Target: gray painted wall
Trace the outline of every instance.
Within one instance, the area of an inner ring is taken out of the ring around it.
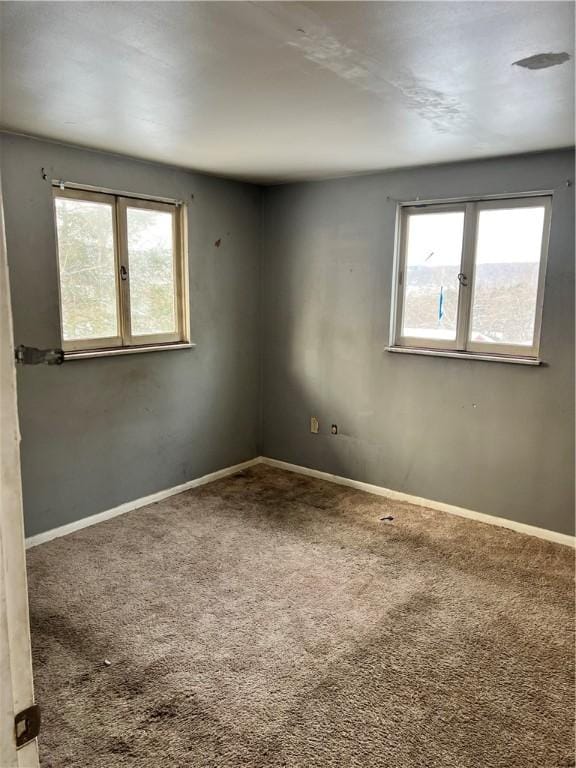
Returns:
[[[567,188],[566,179],[574,179],[574,154],[565,151],[538,155],[407,170],[326,182],[291,185],[266,189],[263,201],[263,451],[265,455],[470,509],[566,533],[573,533],[574,503],[574,187]],[[547,365],[540,367],[387,353],[391,296],[396,200],[407,200],[554,189],[553,213],[540,354]],[[320,418],[321,435],[309,433],[310,415]],[[331,422],[339,424],[339,436],[329,435]]]
[[[26,530],[29,536],[253,457],[257,454],[259,391],[258,305],[260,188],[119,157],[4,134],[0,139],[0,153],[16,344],[47,347],[60,345],[56,255],[50,182],[42,179],[41,168],[54,178],[138,193],[188,200],[191,325],[195,349],[72,361],[60,367],[27,367],[18,370],[18,391],[22,441],[21,447]],[[219,249],[213,244],[221,237]]]
[[[346,179],[264,189],[110,155],[5,134],[0,137],[0,166],[3,182],[16,342],[36,346],[58,346],[59,328],[56,258],[50,183],[40,175],[121,190],[188,200],[191,320],[196,349],[73,361],[61,367],[26,367],[18,371],[26,532],[29,536],[262,454],[565,533],[573,532],[574,486],[574,196],[565,179],[573,178],[574,153],[567,151],[481,162],[407,170]],[[396,355],[384,351],[388,340],[396,200],[517,192],[536,189],[555,189],[541,350],[547,365],[537,369],[507,364]],[[309,434],[310,415],[320,417],[321,435]],[[328,434],[331,422],[339,424],[339,436]]]

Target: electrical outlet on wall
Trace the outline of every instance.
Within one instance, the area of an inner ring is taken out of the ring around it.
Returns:
[[[310,429],[311,433],[316,434],[320,433],[319,432],[319,422],[317,418],[313,416],[310,419]]]

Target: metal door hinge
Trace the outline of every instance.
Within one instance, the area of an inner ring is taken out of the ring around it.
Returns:
[[[64,352],[60,349],[48,349],[44,350],[20,345],[15,350],[15,355],[16,363],[22,365],[34,365],[38,364],[59,365],[64,362]]]
[[[15,727],[16,747],[19,749],[27,744],[39,735],[41,720],[40,708],[37,703],[15,715]]]

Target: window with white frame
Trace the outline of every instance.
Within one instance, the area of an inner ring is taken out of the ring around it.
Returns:
[[[93,350],[126,350],[186,343],[188,339],[185,250],[183,242],[183,207],[179,204],[69,188],[54,188],[54,198],[57,238],[62,344],[64,351],[71,354]]]
[[[402,205],[400,212],[400,221],[392,349],[452,352],[532,359],[538,358],[548,238],[551,212],[551,196],[542,195],[452,203]]]

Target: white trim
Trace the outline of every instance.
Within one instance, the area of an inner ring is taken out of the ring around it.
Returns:
[[[526,357],[537,359],[539,354],[547,260],[553,197],[551,193],[537,193],[531,192],[512,197],[502,195],[450,202],[443,201],[407,203],[401,201],[397,206],[397,227],[393,274],[394,278],[391,317],[395,324],[390,329],[390,347],[437,349],[446,352],[478,353],[490,356],[497,355],[519,358]],[[475,294],[474,285],[476,281],[479,221],[483,210],[509,210],[535,207],[544,209],[537,289],[535,300],[532,342],[528,345],[475,341],[471,337],[475,308]],[[404,336],[404,316],[407,286],[409,235],[411,220],[416,217],[438,213],[451,212],[464,214],[458,293],[458,303],[455,339],[438,339],[431,335],[427,338]]]
[[[92,358],[113,356],[170,350],[181,349],[192,349],[196,347],[195,342],[172,342],[163,344],[152,344],[136,346],[87,350],[64,351],[64,359],[66,362],[74,360]]]
[[[69,190],[75,190],[85,192],[93,192],[108,195],[114,195],[119,196],[133,200],[140,200],[164,203],[178,206],[183,204],[183,200],[174,198],[115,190],[107,188],[71,182],[67,182],[59,179],[53,179],[51,182],[52,187],[59,189],[60,191]]]
[[[20,452],[20,431],[18,415],[12,308],[6,246],[1,183],[0,184],[0,420],[2,424],[0,439],[1,464],[0,469],[0,691],[0,765],[4,768],[38,768],[38,748],[36,739],[16,750],[14,720],[16,714],[34,704],[33,676],[30,637],[27,580],[25,555]]]
[[[567,546],[576,547],[576,537],[565,534],[467,509],[442,502],[431,500],[344,477],[266,457],[261,457],[261,462],[273,467],[286,470],[361,490],[369,493],[455,515],[480,522],[510,529],[517,532],[533,536]]]
[[[412,337],[403,335],[404,316],[405,312],[408,271],[407,264],[410,230],[410,222],[412,218],[442,213],[449,214],[458,213],[462,214],[462,234],[460,250],[460,262],[458,268],[458,275],[463,272],[466,255],[465,248],[468,240],[465,236],[470,228],[469,220],[470,204],[465,203],[439,204],[430,205],[399,206],[400,218],[397,283],[394,287],[393,300],[395,307],[396,324],[391,346],[416,347],[425,343],[426,347],[447,351],[457,351],[460,338],[462,334],[461,323],[463,299],[463,285],[458,279],[457,288],[457,313],[453,339],[436,339],[432,337]]]
[[[509,200],[505,209],[502,201],[486,201],[477,203],[475,218],[476,231],[474,235],[474,251],[471,260],[470,278],[469,284],[470,304],[466,337],[466,350],[487,354],[506,354],[520,356],[537,357],[539,353],[541,334],[546,272],[547,266],[552,210],[552,196],[545,196],[523,199]],[[535,298],[534,323],[532,337],[532,344],[528,346],[516,344],[475,341],[470,337],[473,326],[475,308],[474,304],[476,275],[478,265],[477,261],[480,224],[480,219],[482,212],[491,210],[502,211],[529,207],[543,208],[544,212],[542,225],[541,242],[538,272],[537,290]]]
[[[418,199],[410,201],[397,201],[398,205],[402,207],[409,206],[417,206],[462,203],[492,201],[503,201],[511,199],[526,198],[544,196],[551,196],[555,193],[552,188],[547,190],[541,190],[499,193],[488,195],[471,195],[460,197],[428,199]]]
[[[212,482],[262,462],[261,456],[256,458],[219,470],[171,488],[163,490],[135,500],[124,503],[116,507],[41,533],[26,538],[26,549],[31,548],[82,529],[162,500],[186,491]]]
[[[126,513],[233,474],[249,467],[262,463],[270,466],[361,490],[373,494],[474,520],[483,523],[506,528],[567,546],[576,547],[576,537],[561,533],[467,509],[446,503],[412,495],[310,468],[266,457],[260,456],[245,462],[225,468],[177,486],[123,504],[119,506],[27,538],[26,543],[27,549]]]
[[[514,356],[499,354],[491,354],[475,352],[444,350],[414,347],[389,346],[385,348],[387,352],[457,358],[464,359],[481,360],[493,362],[500,362],[536,366],[540,366],[543,362],[537,358]]]

